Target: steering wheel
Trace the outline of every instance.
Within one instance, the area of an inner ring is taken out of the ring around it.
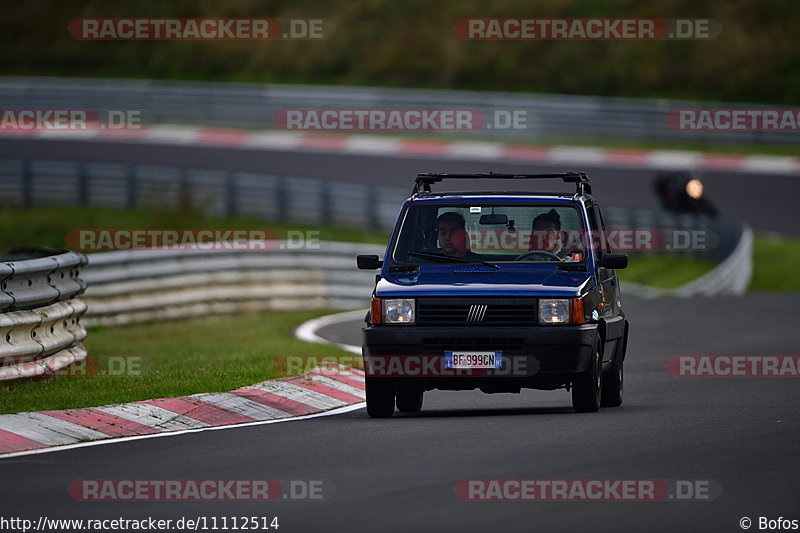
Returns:
[[[522,254],[516,257],[513,261],[521,261],[526,259],[530,256],[534,256],[536,255],[543,256],[556,261],[562,261],[562,258],[555,254],[550,252],[539,250],[541,251],[530,251]]]

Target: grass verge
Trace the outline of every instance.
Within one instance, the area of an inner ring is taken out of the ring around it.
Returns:
[[[90,207],[47,207],[25,208],[4,206],[0,211],[0,244],[3,248],[0,252],[23,246],[41,246],[62,249],[67,247],[66,239],[69,230],[118,229],[193,229],[269,230],[283,239],[289,230],[314,231],[319,240],[330,240],[386,244],[389,236],[384,233],[337,227],[324,227],[309,225],[266,222],[253,219],[208,217],[196,209],[188,208],[172,211],[153,209],[124,210]]]
[[[798,273],[800,269],[800,239],[784,237],[772,234],[757,234],[754,239],[753,262],[753,274],[749,291],[800,291],[800,277]]]
[[[715,262],[688,257],[654,253],[648,255],[640,254],[629,257],[629,265],[627,269],[617,271],[620,280],[624,282],[634,282],[657,288],[670,289],[679,287],[706,273],[715,267]]]
[[[305,320],[333,312],[324,310],[274,312],[108,328],[92,329],[85,343],[92,360],[85,368],[98,370],[97,376],[73,370],[67,375],[5,383],[0,382],[0,413],[11,413],[24,411],[86,407],[206,392],[223,392],[286,375],[286,356],[339,356],[347,353],[336,347],[302,342],[293,337],[293,329]]]

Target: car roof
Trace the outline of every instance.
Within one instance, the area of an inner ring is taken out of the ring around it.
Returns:
[[[468,192],[452,192],[418,193],[413,196],[410,200],[414,202],[453,201],[476,200],[495,202],[510,200],[515,201],[530,201],[576,203],[582,198],[589,200],[591,198],[585,195],[579,196],[574,193],[537,192],[523,191],[470,191]]]

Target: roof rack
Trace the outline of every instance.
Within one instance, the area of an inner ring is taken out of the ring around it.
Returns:
[[[497,173],[491,172],[489,173],[460,174],[456,173],[419,173],[416,178],[412,194],[417,194],[423,192],[431,192],[431,185],[442,181],[445,179],[560,179],[567,183],[576,183],[576,192],[578,195],[591,194],[591,187],[587,173],[582,172],[575,172],[544,174],[519,174]]]

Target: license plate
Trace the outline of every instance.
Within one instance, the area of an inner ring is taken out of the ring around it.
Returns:
[[[468,369],[478,369],[501,368],[502,364],[502,351],[483,351],[459,352],[447,351],[445,354],[445,368],[457,369],[461,368]]]

